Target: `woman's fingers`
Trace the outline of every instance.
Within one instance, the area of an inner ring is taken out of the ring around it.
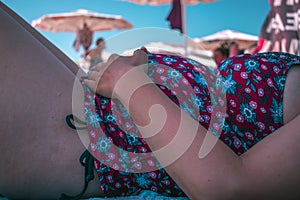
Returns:
[[[98,82],[94,80],[90,80],[88,79],[84,81],[87,86],[93,91],[96,92],[98,84]]]
[[[92,69],[92,71],[100,71],[105,68],[105,66],[108,64],[106,63],[99,63],[95,65]]]
[[[100,72],[95,70],[92,70],[88,72],[88,79],[91,80],[98,82],[100,78],[101,73]]]
[[[121,56],[115,53],[114,53],[112,54],[111,54],[107,61],[108,64],[111,64],[112,62],[120,57]]]
[[[149,52],[145,46],[142,46],[140,49],[146,53],[150,53]]]
[[[106,63],[100,63],[96,65],[88,72],[87,77],[86,84],[89,88],[97,93],[107,97],[110,97],[112,94],[115,86],[118,81],[134,64],[139,57],[140,53],[136,53],[136,55],[126,57],[117,55],[118,54],[112,54]],[[144,52],[141,53],[145,54]],[[141,50],[138,51],[141,52]]]
[[[93,91],[96,93],[97,92],[99,92],[100,88],[100,83],[102,86],[101,79],[102,78],[106,79],[104,78],[106,77],[102,77],[105,70],[106,65],[100,64],[97,65],[97,66],[88,72],[87,77],[88,79],[85,80],[86,85]]]
[[[97,92],[99,88],[99,83],[102,76],[107,66],[107,63],[99,63],[93,67],[88,73],[87,75],[88,79],[86,80],[85,81],[86,84],[92,91]]]

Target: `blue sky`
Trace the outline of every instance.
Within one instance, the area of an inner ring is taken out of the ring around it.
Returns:
[[[97,12],[116,15],[120,15],[129,22],[133,24],[133,29],[123,31],[113,30],[115,31],[98,32],[94,34],[94,41],[99,37],[103,37],[108,41],[106,50],[118,52],[130,48],[135,48],[146,43],[153,41],[180,42],[180,35],[177,30],[170,30],[168,22],[165,20],[171,8],[171,5],[154,6],[134,4],[119,0],[24,0],[3,0],[1,1],[12,9],[29,23],[45,14],[53,13],[68,12],[80,9],[86,9]],[[249,34],[258,35],[263,22],[269,10],[268,0],[219,0],[213,3],[207,4],[200,3],[196,5],[186,5],[187,36],[191,38],[198,38],[226,29],[231,29]],[[77,52],[72,48],[72,44],[75,38],[75,34],[69,33],[55,33],[42,31],[38,31],[57,46],[73,60],[79,60],[81,52]]]

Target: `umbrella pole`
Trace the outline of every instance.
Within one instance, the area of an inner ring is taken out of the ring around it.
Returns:
[[[182,32],[184,43],[184,56],[187,56],[187,43],[188,43],[187,39],[187,35],[186,20],[186,8],[184,0],[180,0],[181,2],[181,9],[182,13],[181,11],[182,15],[181,14],[182,22]]]

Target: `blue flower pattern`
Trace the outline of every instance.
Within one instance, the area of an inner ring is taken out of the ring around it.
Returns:
[[[219,138],[226,143],[230,147],[239,155],[244,153],[257,143],[283,125],[283,95],[286,78],[289,69],[292,65],[300,62],[300,57],[286,53],[272,52],[251,55],[247,54],[237,56],[226,60],[219,68],[218,87],[226,91],[227,109],[227,115],[223,129],[223,133]]]
[[[226,117],[221,127],[219,138],[240,156],[258,142],[278,128],[283,125],[282,104],[285,79],[289,68],[292,64],[300,63],[299,57],[281,53],[264,53],[254,55],[246,54],[227,59],[215,70],[209,68],[190,59],[185,59],[179,56],[167,56],[159,54],[148,54],[149,62],[149,68],[148,75],[157,85],[173,101],[208,130],[211,118],[222,118],[217,109],[213,105],[225,100],[218,97],[218,93],[226,94]],[[132,122],[125,108],[120,105],[112,105],[109,99],[102,97],[95,98],[103,107],[96,111],[89,108],[97,105],[87,97],[90,106],[85,108],[85,114],[91,129],[101,127],[109,138],[98,138],[96,145],[96,150],[105,153],[106,157],[99,161],[97,169],[102,190],[107,195],[118,195],[125,196],[134,194],[142,190],[154,191],[166,196],[186,196],[156,160],[148,160],[148,164],[156,166],[158,170],[147,173],[129,173],[129,169],[143,167],[144,163],[137,157],[133,160],[126,151],[143,152],[149,151],[144,140],[139,137],[138,130]],[[116,158],[109,152],[112,142],[116,143],[119,147],[118,163],[112,167],[106,166],[105,162],[113,162]],[[121,120],[124,127],[121,132],[116,125],[117,120]],[[91,92],[84,86],[87,96]],[[112,112],[107,112],[104,108],[111,108]],[[274,65],[279,66],[273,70]],[[123,171],[117,171],[120,167]],[[264,113],[262,118],[260,112]]]

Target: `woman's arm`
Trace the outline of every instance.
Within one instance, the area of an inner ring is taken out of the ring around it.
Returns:
[[[288,199],[299,195],[298,189],[299,183],[299,170],[300,162],[297,155],[300,150],[300,137],[298,125],[300,121],[300,116],[260,142],[241,157],[239,157],[221,141],[218,141],[212,150],[205,158],[201,159],[198,156],[201,144],[207,131],[197,122],[187,114],[182,115],[179,107],[175,104],[153,84],[149,84],[139,88],[134,92],[130,100],[129,113],[137,124],[141,126],[145,126],[155,119],[160,119],[162,115],[159,111],[153,112],[151,116],[147,115],[150,109],[153,105],[159,105],[165,110],[167,118],[163,127],[159,133],[153,137],[148,138],[147,141],[152,150],[160,149],[170,143],[170,140],[177,135],[182,135],[190,140],[193,140],[194,130],[192,127],[198,127],[197,133],[193,142],[181,157],[165,168],[172,177],[192,199],[227,199],[240,199],[239,193],[245,199],[260,199]],[[122,99],[126,86],[125,84],[120,91],[116,91],[124,104],[129,99]],[[148,134],[153,134],[152,129],[142,129],[142,134],[147,137]],[[158,160],[163,163],[166,161],[164,156],[157,155]],[[181,152],[180,143],[178,143],[173,150]],[[176,152],[172,152],[168,155],[172,158],[172,153],[176,154]],[[178,131],[180,122],[183,124]],[[182,142],[186,138],[182,138]]]
[[[140,128],[142,135],[147,138],[147,142],[154,152],[159,149],[163,151],[155,153],[156,157],[171,176],[190,198],[195,199],[218,199],[231,199],[235,195],[238,188],[239,177],[242,167],[242,160],[222,142],[218,141],[211,152],[205,157],[201,159],[198,156],[201,145],[207,132],[200,124],[183,111],[175,104],[153,84],[147,84],[137,89],[133,94],[127,107],[131,116],[138,126],[146,127],[148,128]],[[122,103],[126,106],[128,99],[125,93],[125,88],[131,88],[122,83],[122,87],[116,91]],[[162,128],[159,132],[155,132],[156,127],[162,125],[156,122],[164,122]],[[178,137],[177,142],[171,139]],[[158,133],[154,136],[149,138],[153,133]],[[151,127],[151,123],[157,126]],[[148,116],[149,110],[151,114]]]
[[[136,70],[130,75],[123,77],[133,67],[125,63],[120,62],[116,62],[107,70],[99,72],[102,76],[98,85],[97,80],[98,75],[96,71],[89,74],[90,78],[96,80],[87,82],[90,87],[97,88],[97,92],[107,96],[111,96],[114,89],[116,96],[126,107],[134,121],[140,126],[145,128],[140,128],[142,134],[145,138],[159,160],[171,176],[190,198],[195,199],[284,199],[300,198],[297,190],[299,183],[299,176],[298,167],[300,163],[297,158],[297,153],[300,149],[296,142],[299,141],[300,137],[297,133],[297,124],[300,123],[300,117],[295,118],[294,120],[260,142],[240,158],[221,141],[217,142],[209,154],[201,160],[198,155],[207,130],[200,126],[198,122],[186,114],[154,85],[143,70]],[[149,138],[158,126],[162,127],[155,136]],[[179,138],[179,142],[175,141],[171,141],[175,136]],[[159,152],[155,151],[167,147],[171,147]],[[174,162],[166,166],[163,164],[168,164],[174,157]],[[178,160],[176,156],[183,153]],[[148,84],[141,86],[143,82]],[[185,144],[189,144],[187,150]],[[151,123],[156,125],[151,127]]]

